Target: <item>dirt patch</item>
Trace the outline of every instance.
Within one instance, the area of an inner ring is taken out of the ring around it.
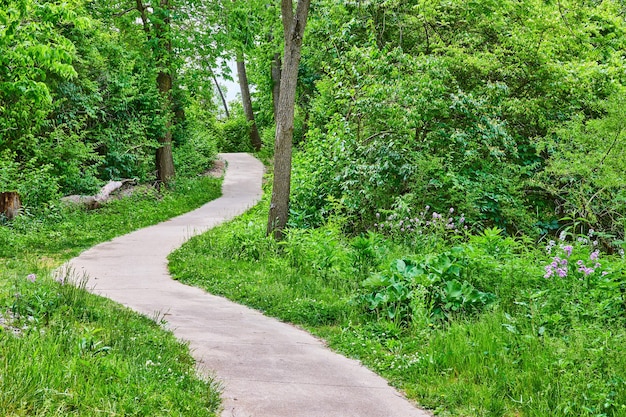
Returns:
[[[214,161],[213,166],[209,170],[204,173],[204,175],[209,176],[216,178],[221,178],[224,174],[226,167],[225,161],[223,159],[219,158]]]

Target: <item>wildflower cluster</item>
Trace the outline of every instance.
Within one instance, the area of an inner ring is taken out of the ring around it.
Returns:
[[[572,259],[575,247],[574,245],[564,243],[567,237],[566,233],[562,232],[559,237],[559,241],[558,245],[553,239],[549,242],[546,248],[546,253],[551,254],[555,251],[557,253],[552,257],[552,262],[546,265],[544,278],[547,279],[556,276],[563,278],[567,277],[571,269],[575,270],[586,277],[601,269],[602,265],[599,260],[601,252],[597,249],[598,241],[594,239],[594,231],[592,228],[586,236],[579,236],[576,240],[578,244],[577,247],[590,247],[594,250],[587,256],[577,259],[573,267],[570,268],[570,262]],[[607,271],[603,271],[601,275],[606,275]]]
[[[402,235],[409,233],[423,234],[427,233],[452,234],[457,234],[466,229],[464,214],[454,217],[455,209],[451,207],[445,215],[434,211],[430,211],[431,207],[427,205],[417,216],[406,216],[402,217],[397,214],[392,214],[385,219],[381,221],[381,214],[376,212],[376,219],[380,222],[373,225],[379,232],[387,234],[398,233]]]

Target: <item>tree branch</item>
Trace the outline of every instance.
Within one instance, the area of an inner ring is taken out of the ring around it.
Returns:
[[[295,24],[296,36],[301,39],[303,36],[305,28],[305,25],[310,7],[310,0],[299,0],[298,3],[296,13],[296,19]]]
[[[143,4],[142,0],[136,0],[136,8],[139,12],[141,17],[142,22],[144,31],[146,32],[149,41],[150,39],[151,41],[150,29],[146,13],[147,6]]]
[[[607,150],[600,163],[598,168],[602,166],[610,153],[617,143],[618,140],[623,130],[622,126],[616,133],[612,143]]]
[[[117,13],[112,16],[116,18],[117,18],[122,16],[130,12],[137,10],[137,6],[135,6],[128,9]]]

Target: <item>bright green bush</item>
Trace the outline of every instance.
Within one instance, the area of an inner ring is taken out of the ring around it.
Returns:
[[[310,94],[309,131],[294,164],[294,211],[297,225],[321,225],[330,210],[329,198],[343,201],[352,231],[362,231],[375,223],[374,213],[393,208],[401,198],[418,208],[430,204],[438,213],[453,205],[481,228],[496,226],[512,234],[554,232],[569,221],[560,219],[577,212],[591,222],[596,229],[614,232],[621,227],[622,196],[615,188],[599,186],[611,162],[609,157],[592,176],[582,175],[587,153],[585,143],[590,144],[599,163],[611,141],[594,138],[621,131],[616,119],[587,123],[610,113],[604,108],[622,94],[621,85],[625,82],[621,54],[626,38],[622,12],[617,2],[555,4],[536,2],[453,1],[405,8],[396,3],[358,5],[329,2],[311,26],[311,39],[306,61],[309,69],[317,64],[316,94]],[[563,210],[574,205],[576,211]]]
[[[478,290],[465,279],[468,261],[464,255],[462,247],[454,247],[449,251],[437,254],[429,254],[416,260],[406,259],[399,259],[392,262],[387,271],[377,273],[363,281],[363,294],[358,297],[358,301],[381,318],[387,319],[401,326],[409,326],[416,320],[435,320],[446,319],[451,320],[463,314],[469,314],[479,311],[495,301],[495,295]]]
[[[220,143],[220,152],[251,152],[252,148],[250,141],[249,132],[250,128],[247,121],[242,117],[241,117],[227,119],[222,122],[221,128],[222,132],[222,139]]]
[[[577,223],[583,227],[578,232],[584,232],[590,228],[607,233],[620,238],[624,239],[624,220],[626,216],[626,193],[623,180],[626,176],[626,168],[623,162],[623,156],[626,152],[626,96],[623,90],[611,96],[601,107],[602,113],[598,118],[589,119],[580,114],[556,131],[557,139],[553,142],[543,142],[543,151],[549,154],[546,168],[539,178],[541,186],[557,201],[556,212],[562,216],[570,218],[570,225]]]

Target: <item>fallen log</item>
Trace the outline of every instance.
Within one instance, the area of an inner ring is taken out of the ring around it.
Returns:
[[[62,202],[82,205],[89,209],[95,209],[100,207],[112,197],[111,194],[126,184],[136,182],[132,178],[119,181],[111,181],[101,188],[99,192],[94,196],[76,195],[72,195],[61,198]]]
[[[0,195],[0,214],[4,216],[9,220],[15,218],[20,212],[22,206],[20,197],[17,192],[2,192]]]

